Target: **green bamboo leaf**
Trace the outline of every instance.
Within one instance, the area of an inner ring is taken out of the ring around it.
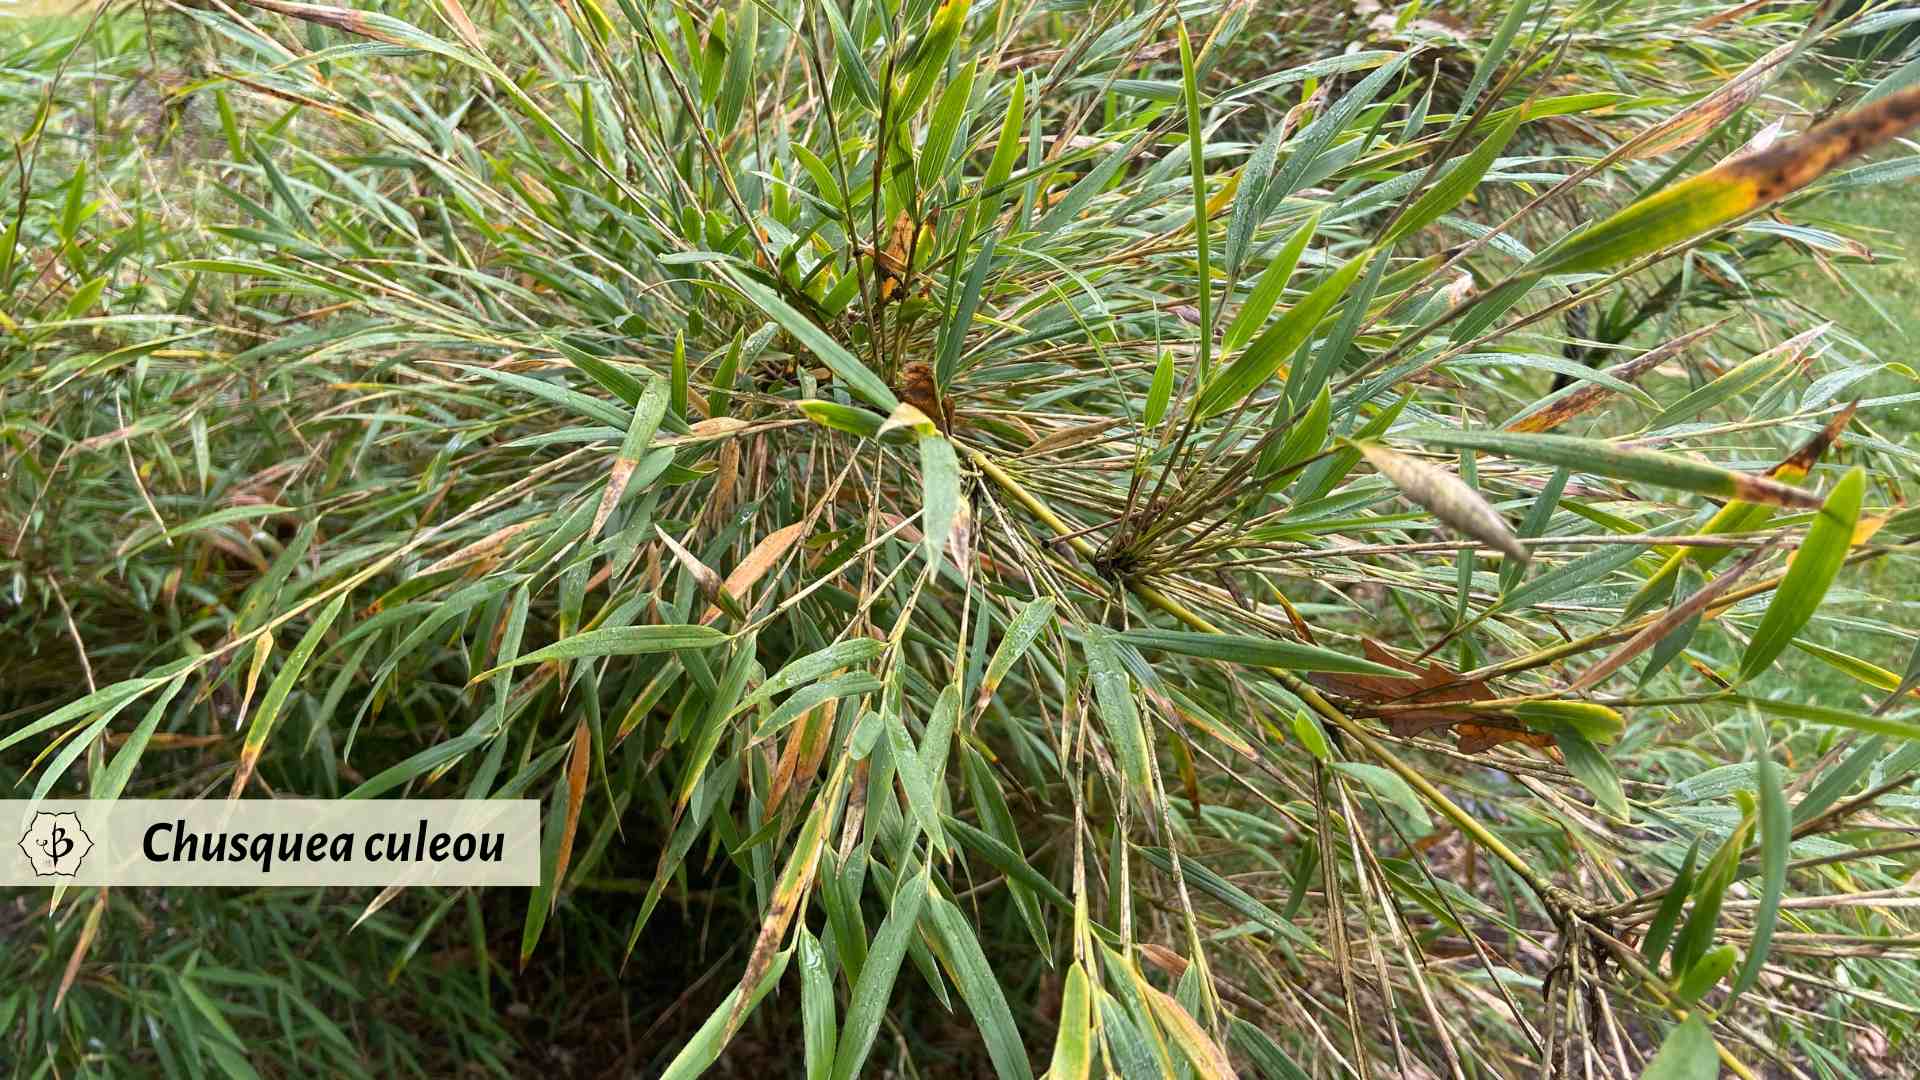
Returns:
[[[961,67],[942,92],[933,112],[931,121],[920,146],[919,185],[923,190],[932,190],[946,175],[956,134],[961,130],[971,95],[977,63],[970,61]]]
[[[994,265],[999,233],[990,231],[983,239],[963,285],[959,303],[952,318],[941,325],[939,355],[936,370],[936,383],[942,391],[952,385],[969,328],[973,325],[987,275]]]
[[[1419,428],[1405,433],[1407,439],[1429,445],[1476,450],[1564,467],[1579,472],[1641,482],[1719,497],[1810,509],[1820,504],[1817,495],[1764,477],[1737,472],[1691,459],[1647,450],[1621,448],[1605,441],[1550,434],[1495,432],[1467,432],[1438,428]]]
[[[1175,22],[1181,68],[1190,173],[1190,192],[1193,208],[1198,318],[1198,373],[1203,380],[1212,374],[1214,319],[1212,313],[1212,289],[1213,267],[1210,249],[1211,225],[1208,214],[1205,155],[1206,135],[1200,112],[1200,92],[1193,50],[1184,18]],[[1117,160],[1125,155],[1113,155]]]
[[[1113,1063],[1114,1073],[1120,1080],[1163,1080],[1171,1071],[1171,1063],[1158,1041],[1157,1033],[1151,1038],[1141,1030],[1148,1024],[1143,1010],[1137,1014],[1131,1013],[1121,1001],[1097,985],[1092,987],[1098,997],[1099,1032],[1105,1053]]]
[[[726,263],[714,263],[715,269],[746,298],[776,322],[824,363],[854,393],[890,415],[899,403],[891,388],[815,323],[748,274]]]
[[[892,764],[907,798],[908,807],[913,819],[928,836],[934,851],[944,855],[946,847],[934,785],[923,768],[923,762],[900,714],[889,709],[885,717],[885,730],[892,756]]]
[[[120,555],[127,557],[139,554],[160,543],[167,542],[205,530],[221,526],[291,512],[288,507],[276,505],[245,505],[228,507],[198,517],[180,525],[157,531],[151,527],[135,533],[124,545]]]
[[[772,988],[777,985],[794,951],[790,948],[777,953],[765,975],[749,994],[742,987],[735,987],[720,1003],[661,1075],[663,1080],[693,1080],[711,1067],[739,1027],[740,1020],[750,1013]]]
[[[1448,164],[1440,176],[1387,232],[1378,242],[1383,247],[1391,246],[1402,238],[1428,226],[1466,199],[1478,185],[1527,117],[1525,108],[1515,108],[1494,132],[1468,155]],[[1526,3],[1517,3],[1514,10],[1524,10]]]
[[[896,118],[910,118],[916,115],[937,81],[945,72],[948,59],[960,37],[970,5],[962,0],[942,0],[940,7],[934,12],[931,24],[923,36],[910,47],[902,69],[908,72],[892,106]]]
[[[1743,393],[1788,370],[1801,360],[1812,343],[1825,333],[1831,324],[1822,324],[1791,338],[1777,346],[1754,356],[1686,395],[1663,410],[1648,423],[1647,430],[1656,431],[1689,421],[1706,411]]]
[[[1230,409],[1262,387],[1312,334],[1335,303],[1346,294],[1353,280],[1379,250],[1371,248],[1355,256],[1325,278],[1298,303],[1272,323],[1234,362],[1209,380],[1200,391],[1195,404],[1195,417],[1206,420]]]
[[[1024,653],[1053,620],[1056,602],[1050,597],[1037,597],[1025,605],[1010,622],[988,665],[979,689],[975,707],[977,711],[984,709],[1003,680]]]
[[[901,872],[888,915],[876,934],[852,990],[846,1020],[838,1040],[838,1049],[832,1074],[833,1080],[850,1080],[861,1075],[892,994],[894,984],[914,936],[914,930],[929,890],[929,867]]]
[[[1009,877],[1009,884],[1031,890],[1032,894],[1044,898],[1063,910],[1073,910],[1072,901],[1046,878],[1031,866],[1019,852],[996,837],[948,815],[943,818],[945,828],[956,836],[967,849],[980,856],[996,869]]]
[[[822,426],[852,434],[862,438],[875,438],[879,436],[886,422],[886,418],[867,410],[834,402],[815,399],[797,401],[794,406],[810,420]]]
[[[828,1080],[833,1063],[836,1034],[836,1005],[831,975],[818,940],[803,925],[798,934],[797,947],[802,985],[802,1018],[806,1080]]]
[[[1304,250],[1318,229],[1322,211],[1316,208],[1306,221],[1297,229],[1260,275],[1227,328],[1222,341],[1222,350],[1228,352],[1238,350],[1266,320],[1292,278]],[[1242,201],[1247,196],[1243,186]]]
[[[1013,1014],[992,967],[977,938],[969,918],[953,902],[935,892],[929,893],[925,915],[939,943],[947,969],[980,1031],[999,1080],[1031,1080],[1032,1074]]]
[[[1265,1076],[1273,1080],[1310,1080],[1309,1075],[1265,1032],[1245,1020],[1235,1018],[1230,1021],[1230,1043],[1241,1051],[1244,1056],[1252,1060]]]
[[[715,128],[724,133],[734,128],[748,94],[756,60],[758,8],[754,0],[742,0],[737,13],[735,26],[728,42],[725,67],[715,105]],[[716,13],[716,26],[719,25],[719,13]]]
[[[1713,1039],[1704,1021],[1696,1013],[1668,1033],[1659,1050],[1641,1074],[1640,1080],[1716,1080],[1720,1075],[1720,1064]]]
[[[751,708],[771,699],[775,695],[813,682],[838,669],[863,664],[879,656],[886,648],[886,641],[872,638],[849,638],[834,643],[812,653],[793,659],[740,701],[738,710]]]
[[[1624,719],[1619,712],[1607,706],[1590,702],[1556,700],[1523,702],[1512,706],[1510,713],[1527,724],[1541,727],[1562,726],[1597,744],[1609,744],[1617,740],[1624,731]]]
[[[1708,952],[1693,965],[1677,983],[1674,997],[1679,1004],[1690,1005],[1697,1001],[1719,983],[1732,968],[1738,956],[1738,950],[1731,944],[1724,944]]]
[[[1513,41],[1531,9],[1531,0],[1515,0],[1507,9],[1505,15],[1490,38],[1478,59],[1473,73],[1456,108],[1457,114],[1464,115],[1469,113],[1510,49]]]
[[[263,697],[243,743],[229,797],[236,798],[244,791],[284,702],[303,673],[307,664],[347,600],[349,594],[343,589],[314,618],[308,629],[290,653]]]
[[[961,495],[961,480],[957,455],[951,443],[944,437],[937,434],[923,437],[918,441],[921,469],[923,514],[922,519],[923,545],[929,562],[937,564],[959,514]]]
[[[1180,874],[1189,885],[1212,896],[1242,916],[1274,933],[1300,944],[1311,944],[1311,939],[1304,931],[1210,868],[1190,856],[1182,856],[1180,860]],[[1148,863],[1170,877],[1174,872],[1172,855],[1166,848],[1138,846],[1137,850]]]
[[[1157,427],[1165,416],[1173,388],[1174,376],[1174,361],[1171,351],[1162,351],[1159,358],[1142,414],[1142,427],[1149,429]]]
[[[1757,981],[1768,956],[1786,884],[1792,824],[1777,766],[1773,760],[1765,723],[1756,709],[1752,714],[1752,743],[1758,764],[1758,833],[1761,850],[1761,889],[1746,957],[1729,991],[1729,1003],[1751,988]]]
[[[1649,967],[1657,970],[1671,940],[1693,883],[1700,842],[1697,837],[1691,844],[1678,872],[1671,882],[1654,916],[1650,921],[1641,945],[1642,955]]]
[[[1048,1074],[1049,1080],[1086,1080],[1090,1076],[1093,1058],[1090,984],[1084,968],[1077,960],[1069,968],[1059,1010],[1059,1021],[1051,1064]]]
[[[1237,284],[1257,228],[1270,210],[1266,195],[1278,159],[1280,146],[1290,133],[1286,125],[1272,125],[1240,173],[1227,233],[1225,265],[1228,278]],[[1185,94],[1183,86],[1174,101]]]
[[[1629,821],[1631,816],[1619,776],[1604,753],[1582,733],[1568,724],[1558,723],[1548,727],[1561,751],[1568,769],[1594,796],[1597,804],[1618,820]]]
[[[1906,670],[1893,690],[1875,709],[1876,714],[1884,712],[1916,687],[1920,687],[1920,640],[1917,640],[1910,656]]]
[[[1740,679],[1746,681],[1765,671],[1813,616],[1844,563],[1861,510],[1866,482],[1864,469],[1856,465],[1837,483],[1807,531],[1741,660]]]
[[[39,733],[59,726],[94,711],[124,706],[127,701],[164,682],[173,672],[133,678],[110,684],[65,705],[0,737],[0,750],[4,750]]]
[[[774,711],[764,716],[755,727],[751,742],[756,744],[778,734],[804,715],[828,701],[878,692],[884,686],[879,679],[867,672],[850,672],[804,686],[792,694]]]
[[[1334,769],[1359,781],[1408,816],[1419,836],[1432,832],[1432,824],[1424,805],[1405,780],[1390,770],[1376,765],[1346,761],[1337,761],[1332,763]]]
[[[814,8],[826,16],[836,47],[839,72],[848,77],[857,95],[870,110],[878,110],[880,102],[880,89],[869,71],[867,64],[838,4],[829,3]]]
[[[1289,670],[1403,676],[1398,669],[1324,648],[1280,640],[1219,633],[1146,629],[1123,632],[1113,637],[1138,649],[1187,655],[1245,665],[1283,667]]]
[[[1692,970],[1711,947],[1725,893],[1737,876],[1740,852],[1744,849],[1753,825],[1753,816],[1750,811],[1723,842],[1697,880],[1691,898],[1691,909],[1671,948],[1669,972],[1677,978]]]
[[[543,648],[522,655],[474,676],[474,681],[479,681],[507,668],[562,659],[592,658],[621,655],[638,655],[669,651],[694,650],[711,648],[728,640],[728,634],[710,627],[688,624],[610,627],[580,632]]]
[[[185,684],[187,677],[183,674],[178,676],[157,696],[140,723],[128,737],[90,792],[89,798],[108,802],[117,799],[123,791],[166,711],[167,707]],[[48,774],[59,775],[49,768]]]
[[[1806,653],[1864,685],[1884,691],[1897,690],[1901,677],[1889,670],[1856,656],[1807,641],[1797,639],[1792,642],[1793,648]]]
[[[996,138],[995,149],[973,208],[965,235],[972,235],[983,223],[997,220],[1009,189],[1008,182],[1022,146],[1021,133],[1026,123],[1026,78],[1024,72],[1015,71],[1010,87],[1008,105]]]
[[[1834,707],[1733,694],[1725,699],[1735,705],[1750,705],[1768,714],[1903,739],[1920,739],[1920,723],[1876,714],[1859,713]]]
[[[1130,677],[1119,655],[1113,636],[1103,630],[1094,629],[1085,634],[1083,646],[1096,703],[1106,731],[1108,745],[1130,794],[1144,805],[1152,790],[1148,767],[1146,741]]]
[[[1864,778],[1868,776],[1886,755],[1888,740],[1886,736],[1876,736],[1860,744],[1839,764],[1823,773],[1814,788],[1792,806],[1791,825],[1797,826],[1816,817],[1834,804]]]

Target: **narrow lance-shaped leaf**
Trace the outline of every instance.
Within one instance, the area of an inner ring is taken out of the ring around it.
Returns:
[[[1692,886],[1701,841],[1697,837],[1690,846],[1678,872],[1669,885],[1667,892],[1649,924],[1641,945],[1642,955],[1649,966],[1656,970],[1665,954]]]
[[[1916,641],[1906,671],[1890,694],[1875,708],[1874,713],[1878,715],[1888,710],[1894,704],[1920,684],[1920,641]]]
[[[669,389],[664,381],[656,378],[648,383],[636,405],[626,436],[612,466],[606,486],[587,537],[589,541],[597,536],[621,500],[630,479],[641,458],[647,451],[667,409]]]
[[[1743,681],[1754,677],[1770,666],[1817,610],[1845,560],[1861,510],[1865,487],[1865,470],[1857,466],[1840,479],[1812,523],[1741,659],[1740,676]]]
[[[1462,432],[1449,429],[1421,428],[1406,433],[1409,439],[1430,445],[1472,449],[1565,467],[1580,472],[1642,482],[1724,498],[1733,498],[1799,508],[1813,508],[1821,502],[1816,494],[1772,480],[1669,454],[1619,447],[1605,441],[1557,435],[1498,432]]]
[[[710,1015],[661,1075],[663,1080],[691,1080],[702,1075],[716,1061],[738,1027],[738,1018],[750,1013],[779,980],[792,954],[792,949],[779,953],[758,985],[749,994],[739,987],[733,990]]]
[[[1799,190],[1845,161],[1882,145],[1920,123],[1920,86],[1887,97],[1815,127],[1797,137],[1752,154],[1742,155],[1639,201],[1605,219],[1577,231],[1535,259],[1526,269],[1532,274],[1561,274],[1601,270],[1685,241]]]
[[[1792,823],[1777,766],[1773,759],[1766,725],[1757,710],[1752,713],[1752,744],[1757,758],[1758,826],[1761,860],[1760,902],[1755,914],[1752,935],[1745,959],[1730,988],[1729,999],[1737,998],[1757,982],[1768,957],[1786,885]]]
[[[1325,648],[1274,639],[1219,633],[1144,629],[1124,632],[1114,637],[1139,649],[1173,653],[1248,665],[1282,667],[1294,670],[1399,676],[1403,673],[1394,668]]]
[[[592,756],[591,728],[583,714],[577,722],[571,741],[566,778],[566,811],[559,842],[551,873],[551,884],[548,891],[549,908],[556,906],[565,875],[571,861],[572,850],[586,791],[589,768]]]
[[[1123,779],[1133,797],[1144,802],[1152,790],[1148,768],[1146,741],[1129,674],[1118,654],[1114,639],[1104,630],[1092,630],[1085,637],[1084,649],[1095,700],[1106,731],[1108,744]]]
[[[289,654],[256,712],[241,751],[241,755],[228,798],[238,798],[246,787],[276,721],[280,710],[319,644],[346,602],[348,594],[344,589],[316,616],[306,633]]]
[[[1322,213],[1317,207],[1262,271],[1225,332],[1222,343],[1223,350],[1237,350],[1264,322],[1291,280],[1305,248],[1317,231]]]
[[[1707,410],[1755,387],[1784,372],[1804,359],[1809,348],[1832,324],[1821,324],[1746,360],[1705,385],[1691,392],[1661,411],[1646,427],[1652,432],[1689,421]]]
[[[1009,624],[1005,634],[988,664],[979,689],[975,705],[976,712],[984,710],[1003,679],[1052,620],[1056,602],[1050,597],[1037,597],[1024,606]]]
[[[943,959],[981,1033],[997,1075],[1004,1080],[1031,1080],[1032,1074],[1014,1016],[992,966],[980,944],[969,916],[951,901],[930,888],[926,903],[926,919],[939,943]]]
[[[797,949],[802,983],[801,995],[805,1080],[828,1080],[832,1068],[837,1030],[835,1020],[836,1006],[831,975],[819,941],[803,926],[798,935]]]
[[[765,286],[744,272],[724,264],[715,264],[719,272],[750,301],[768,315],[816,356],[859,397],[890,413],[898,403],[897,397],[885,383],[825,331]]]
[[[1494,132],[1468,155],[1448,165],[1439,178],[1388,231],[1381,241],[1382,245],[1388,245],[1431,224],[1470,195],[1508,144],[1526,117],[1526,108],[1515,108]]]
[[[941,435],[933,434],[920,438],[919,446],[923,492],[923,544],[927,559],[937,562],[960,513],[961,480],[957,455],[951,443]]]
[[[1366,459],[1410,499],[1431,511],[1443,522],[1457,531],[1491,546],[1508,557],[1523,563],[1531,559],[1528,550],[1520,544],[1505,521],[1480,493],[1451,473],[1368,441],[1358,447]]]
[[[1232,364],[1212,377],[1202,389],[1194,406],[1198,419],[1208,419],[1230,409],[1263,386],[1310,336],[1336,302],[1347,293],[1349,287],[1378,249],[1370,249],[1353,257],[1332,273],[1260,335]]]
[[[1717,546],[1691,545],[1673,553],[1627,604],[1624,615],[1630,617],[1665,599],[1672,589],[1682,560],[1691,560],[1702,569],[1711,569],[1734,550]],[[1822,429],[1767,472],[1768,478],[1785,483],[1798,483],[1809,474],[1825,452],[1838,438],[1854,415],[1856,406],[1851,404],[1834,415]],[[1760,529],[1773,517],[1773,511],[1766,506],[1737,499],[1726,502],[1698,531],[1704,535],[1715,535]]]
[[[506,668],[555,660],[620,655],[636,655],[660,652],[710,648],[728,640],[728,635],[713,628],[695,625],[677,624],[602,628],[581,632],[476,675],[475,681],[482,680]]]
[[[1050,1080],[1086,1080],[1090,1076],[1092,1057],[1091,992],[1087,975],[1080,962],[1076,961],[1069,968],[1059,1010],[1059,1021],[1049,1075]]]
[[[851,994],[846,1020],[839,1039],[832,1080],[853,1080],[861,1074],[877,1034],[928,892],[927,868],[900,873],[890,912],[876,934]]]

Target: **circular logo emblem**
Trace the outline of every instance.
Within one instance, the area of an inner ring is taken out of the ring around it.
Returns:
[[[19,842],[35,872],[41,876],[73,876],[93,845],[74,812],[37,812]]]

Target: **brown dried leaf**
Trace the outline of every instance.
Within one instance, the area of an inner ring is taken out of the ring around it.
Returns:
[[[809,521],[804,520],[777,530],[761,540],[731,572],[720,586],[727,595],[736,599],[744,598],[752,587],[785,555],[807,530]],[[709,624],[721,614],[721,606],[710,606],[700,620],[702,624]]]
[[[1702,612],[1763,560],[1772,551],[1772,544],[1757,548],[1665,614],[1643,629],[1612,654],[1583,673],[1564,691],[1567,697],[1577,696],[1600,682],[1647,649],[1652,647],[1687,620]]]
[[[902,401],[912,405],[936,423],[942,433],[950,433],[953,425],[953,409],[951,401],[944,401],[939,394],[933,370],[925,361],[913,361],[901,370],[895,392]]]
[[[1464,723],[1456,726],[1454,730],[1459,751],[1470,755],[1482,753],[1504,743],[1517,742],[1539,749],[1548,749],[1554,745],[1553,736],[1543,733],[1482,723]]]
[[[1612,388],[1592,382],[1583,382],[1575,389],[1540,411],[1526,413],[1506,425],[1505,430],[1520,433],[1543,432],[1551,430],[1588,411],[1616,393]],[[1634,382],[1640,376],[1679,354],[1694,343],[1716,332],[1729,321],[1729,317],[1710,325],[1696,329],[1622,363],[1605,369],[1605,373],[1626,382]]]
[[[577,722],[570,751],[567,777],[568,789],[568,803],[549,897],[551,910],[556,908],[560,892],[569,863],[585,793],[591,752],[591,733],[584,716]]]
[[[1492,700],[1498,696],[1482,680],[1460,683],[1456,674],[1435,661],[1422,667],[1395,656],[1372,639],[1362,639],[1364,658],[1408,672],[1409,678],[1337,673],[1308,673],[1309,682],[1369,706],[1420,704],[1432,704],[1434,708],[1396,710],[1383,716],[1394,736],[1407,739],[1437,727],[1486,722],[1483,715],[1467,710],[1440,707],[1452,703]]]
[[[1768,470],[1769,477],[1787,482],[1797,482],[1810,473],[1829,447],[1835,443],[1855,414],[1858,402],[1854,401],[1834,415],[1822,429],[1785,459]]]
[[[1752,183],[1756,205],[1770,203],[1814,181],[1844,161],[1886,143],[1920,123],[1920,87],[1911,87],[1821,124],[1792,139],[1761,152],[1724,163],[1712,171],[1731,181]]]
[[[102,886],[96,895],[95,902],[89,911],[78,939],[61,978],[53,1005],[53,1011],[58,1012],[77,977],[79,969],[97,934],[106,908],[109,889]]]
[[[1670,117],[1652,126],[1635,138],[1621,160],[1641,159],[1685,147],[1716,128],[1741,108],[1756,98],[1771,80],[1773,69],[1793,53],[1795,46],[1791,43],[1781,46],[1756,61],[1717,90]],[[1711,25],[1715,20],[1710,19],[1701,25]],[[1731,17],[1728,12],[1715,18]]]

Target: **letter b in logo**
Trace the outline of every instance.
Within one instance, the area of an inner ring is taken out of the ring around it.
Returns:
[[[43,876],[73,876],[93,845],[73,812],[54,813],[42,811],[37,813],[20,840],[20,845],[36,874]]]

